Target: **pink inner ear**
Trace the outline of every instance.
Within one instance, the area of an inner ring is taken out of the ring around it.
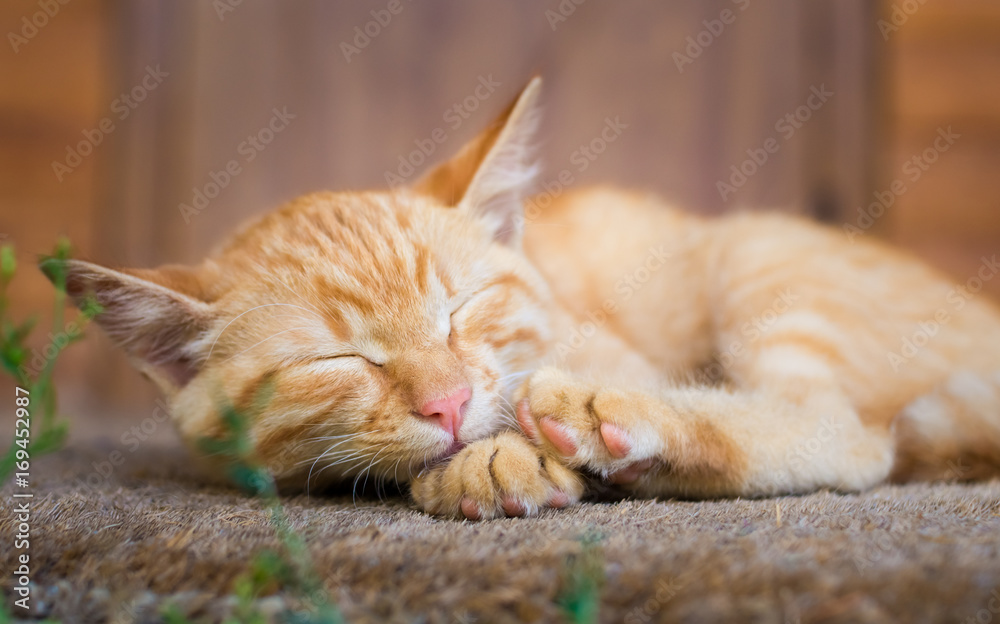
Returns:
[[[178,388],[182,388],[186,386],[197,373],[197,369],[193,362],[187,358],[182,358],[176,361],[163,364],[158,366],[158,369],[164,373]]]
[[[191,351],[191,345],[208,327],[212,314],[211,306],[190,293],[197,293],[199,283],[195,268],[166,267],[159,269],[120,271],[83,261],[72,260],[67,262],[67,292],[79,304],[92,295],[103,309],[94,320],[115,343],[132,357],[155,369],[157,377],[177,388],[185,387],[199,371],[199,360]]]

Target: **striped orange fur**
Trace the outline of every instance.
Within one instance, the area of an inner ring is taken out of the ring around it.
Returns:
[[[313,488],[344,480],[408,482],[417,505],[431,513],[474,518],[527,514],[576,502],[595,476],[640,496],[756,496],[826,489],[858,490],[889,479],[966,479],[991,474],[1000,466],[1000,311],[991,303],[901,252],[780,214],[738,214],[707,220],[675,210],[654,196],[601,187],[534,199],[525,219],[525,193],[530,183],[539,80],[535,79],[493,125],[457,155],[407,190],[309,194],[246,226],[223,249],[195,267],[116,270],[81,261],[70,263],[69,291],[76,298],[92,293],[106,309],[97,321],[168,397],[173,418],[186,440],[220,434],[220,396],[249,411],[263,384],[273,389],[270,401],[253,417],[252,432],[261,457],[285,488]],[[996,274],[996,260],[989,258],[979,279]]]

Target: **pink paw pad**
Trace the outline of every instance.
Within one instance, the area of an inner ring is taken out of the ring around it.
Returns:
[[[632,449],[632,443],[627,433],[621,427],[607,423],[602,423],[600,429],[602,438],[611,455],[617,458],[625,458]]]
[[[518,517],[526,515],[526,507],[522,502],[514,498],[506,496],[502,500],[502,507],[506,515],[512,517]]]
[[[577,449],[577,445],[573,436],[566,427],[549,418],[542,418],[539,422],[539,427],[544,435],[557,450],[564,455],[568,456],[576,454]]]
[[[566,507],[569,503],[569,498],[567,494],[560,490],[555,490],[549,498],[547,502],[548,506],[558,509]]]
[[[461,511],[466,518],[472,520],[479,520],[481,517],[481,511],[477,503],[468,498],[463,498],[460,504]]]
[[[650,469],[655,463],[653,459],[649,459],[634,463],[619,471],[608,475],[607,480],[612,483],[622,485],[634,483]]]
[[[533,442],[538,442],[539,438],[538,430],[531,416],[528,399],[524,399],[517,404],[516,413],[517,420],[523,433]]]

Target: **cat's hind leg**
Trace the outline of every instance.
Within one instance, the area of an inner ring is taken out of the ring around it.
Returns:
[[[926,480],[973,480],[1000,474],[1000,371],[990,374],[963,371],[954,374],[932,392],[913,401],[897,417],[894,431],[897,442],[897,456],[891,477],[893,481]]]

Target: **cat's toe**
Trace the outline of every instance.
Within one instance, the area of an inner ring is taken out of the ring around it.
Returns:
[[[544,368],[530,380],[524,391],[524,397],[516,404],[516,419],[524,435],[538,446],[547,449],[567,464],[574,467],[582,467],[609,477],[614,474],[616,479],[630,479],[650,454],[627,424],[633,416],[626,399],[618,393],[602,391],[586,383],[574,380],[559,371]]]
[[[502,498],[501,502],[501,506],[503,510],[508,517],[518,517],[525,516],[528,512],[529,507],[528,504],[518,499],[518,498],[507,495]]]
[[[614,457],[619,459],[627,457],[633,446],[630,436],[622,427],[608,423],[602,423],[600,427],[600,433],[605,446],[610,454]]]
[[[491,439],[477,441],[462,450],[437,477],[423,479],[412,490],[417,501],[427,512],[472,520],[487,520],[499,517],[517,517],[534,515],[544,508],[562,508],[578,500],[583,490],[582,482],[576,474],[554,461],[546,462],[539,451],[524,438],[514,433],[506,433]]]
[[[463,497],[460,503],[460,509],[465,518],[472,520],[481,520],[483,515],[482,508],[474,501],[467,497]]]
[[[579,449],[578,436],[569,428],[550,417],[544,417],[539,420],[539,428],[546,438],[556,449],[562,456],[571,456],[576,455]]]
[[[612,484],[621,485],[628,485],[636,482],[658,463],[652,459],[647,459],[630,464],[619,470],[613,471],[607,475],[606,480]]]

